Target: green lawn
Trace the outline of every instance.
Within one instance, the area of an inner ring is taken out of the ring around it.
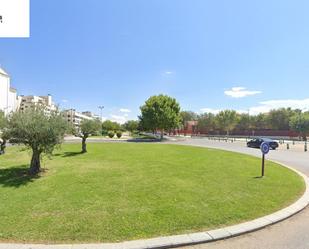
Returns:
[[[50,159],[44,158],[43,165],[46,170],[40,177],[32,179],[24,175],[29,159],[30,153],[18,147],[9,147],[6,155],[0,157],[0,241],[39,242],[111,242],[205,230],[241,222],[271,213],[295,201],[304,192],[304,183],[297,174],[281,166],[267,162],[265,179],[257,178],[260,173],[260,160],[253,157],[218,150],[175,145],[132,143],[102,143],[98,144],[88,144],[88,154],[79,154],[80,144],[66,144]]]

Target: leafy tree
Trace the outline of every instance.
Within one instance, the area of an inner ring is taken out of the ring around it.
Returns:
[[[5,112],[0,111],[0,155],[5,153],[6,144],[6,140],[7,140],[5,136],[4,137],[5,131],[5,130],[7,127],[7,121],[8,121],[4,113]]]
[[[186,128],[186,123],[189,121],[194,121],[198,120],[198,116],[195,112],[191,111],[181,111],[180,114],[183,127]]]
[[[237,123],[237,115],[236,111],[232,110],[224,110],[220,112],[218,113],[220,114],[216,115],[216,121],[220,129],[226,131],[226,134],[229,135],[230,131],[234,129]]]
[[[255,116],[250,116],[250,125],[253,130],[256,129],[256,130],[260,130],[267,129],[268,127],[267,114],[261,113]]]
[[[102,123],[102,132],[103,134],[107,134],[109,130],[110,131],[114,131],[114,132],[121,129],[121,125],[119,123],[111,121],[112,120],[107,120]]]
[[[98,120],[83,120],[81,123],[79,133],[77,135],[82,138],[82,153],[86,153],[87,151],[87,146],[86,141],[88,137],[100,131],[101,127],[101,122]]]
[[[205,113],[198,116],[198,125],[197,125],[199,130],[207,132],[216,130],[216,118],[214,114],[212,113]]]
[[[305,114],[300,113],[293,116],[290,121],[290,125],[291,129],[299,133],[299,136],[303,137],[304,140],[306,140],[307,135],[309,132],[309,113],[305,113]]]
[[[267,118],[268,123],[271,129],[276,130],[289,130],[290,128],[290,119],[295,115],[295,111],[294,111],[290,108],[279,108],[281,109],[272,110],[268,113]]]
[[[143,106],[140,107],[141,112],[141,116],[139,118],[143,128],[146,130],[156,131],[154,130],[161,130],[161,139],[163,138],[164,130],[168,130],[174,129],[179,127],[181,120],[180,111],[180,107],[176,99],[170,97],[166,95],[162,95],[153,96],[148,99]]]
[[[235,127],[235,129],[240,130],[249,130],[251,126],[250,119],[251,118],[248,114],[242,113],[244,114],[239,114],[237,118],[237,123]]]
[[[32,150],[32,156],[31,160],[29,173],[32,175],[39,173],[41,169],[41,153],[51,154],[53,151],[56,145],[62,143],[64,135],[67,129],[67,124],[60,114],[56,112],[53,112],[47,115],[43,107],[35,106],[27,109],[22,112],[16,112],[11,115],[8,122],[8,127],[5,133],[5,137],[10,138],[10,142],[17,144],[23,144]]]
[[[130,133],[134,133],[133,132],[138,130],[139,125],[139,121],[135,120],[130,120],[128,121],[123,125],[124,129],[130,132]]]

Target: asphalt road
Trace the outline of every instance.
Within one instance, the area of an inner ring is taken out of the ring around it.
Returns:
[[[252,233],[220,241],[198,245],[185,247],[187,249],[267,249],[309,249],[309,210],[308,206],[305,210],[284,221],[274,225]],[[309,176],[309,152],[296,151],[290,150],[281,149],[274,151],[270,151],[266,158],[291,166]],[[257,149],[247,148],[244,142],[229,142],[209,141],[208,139],[195,138],[171,143],[216,148],[248,154],[256,156],[261,156],[261,152]]]

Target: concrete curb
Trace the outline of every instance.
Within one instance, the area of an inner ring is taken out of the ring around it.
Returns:
[[[290,169],[295,172],[303,178],[306,186],[305,193],[296,202],[285,208],[269,215],[250,221],[231,226],[213,230],[202,232],[170,236],[158,237],[149,239],[129,241],[118,243],[83,244],[62,244],[57,245],[37,244],[26,244],[4,243],[0,243],[0,249],[159,249],[184,246],[192,245],[210,242],[237,236],[255,231],[284,220],[299,212],[309,205],[309,178],[304,174],[293,168],[278,162],[272,161]]]

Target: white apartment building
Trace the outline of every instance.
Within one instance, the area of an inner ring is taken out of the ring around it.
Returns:
[[[29,108],[30,108],[35,105],[43,106],[46,114],[50,114],[53,111],[57,111],[58,108],[57,107],[52,100],[52,96],[51,95],[43,96],[36,96],[32,95],[26,96],[20,95],[22,96],[18,96],[19,109],[20,111],[24,111]]]
[[[78,129],[79,128],[82,121],[85,120],[93,120],[94,118],[91,112],[84,112],[82,113],[78,112],[74,109],[63,110],[62,114],[65,120],[71,124],[76,128]]]
[[[6,115],[16,110],[18,106],[17,95],[16,89],[12,88],[10,84],[10,77],[8,73],[3,69],[0,66],[0,110],[2,110]]]

